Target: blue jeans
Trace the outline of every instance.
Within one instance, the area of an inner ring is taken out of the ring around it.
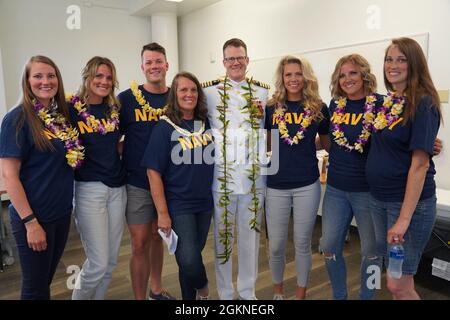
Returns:
[[[360,287],[359,295],[361,300],[369,300],[373,298],[376,289],[370,289],[367,283],[368,278],[371,274],[368,268],[374,265],[381,266],[381,257],[376,255],[376,248],[374,227],[369,210],[369,192],[346,192],[327,185],[323,201],[321,249],[326,255],[331,254],[332,256],[325,257],[326,267],[331,281],[334,299],[339,300],[347,299],[347,281],[346,267],[343,255],[343,249],[346,235],[354,215],[358,228],[361,248]]]
[[[436,217],[436,197],[435,195],[427,199],[419,201],[413,214],[408,228],[404,236],[404,259],[402,267],[402,273],[406,275],[415,275],[424,249],[430,238]],[[370,208],[375,227],[377,251],[380,256],[385,257],[385,261],[386,267],[388,267],[387,232],[395,223],[399,216],[402,202],[388,202],[380,201],[371,196],[370,199]]]
[[[207,212],[182,214],[171,217],[173,229],[178,236],[177,248],[175,254],[176,259],[179,269],[179,279],[181,290],[183,300],[195,300],[196,296],[196,290],[201,289],[207,286],[208,281],[206,272],[202,257],[202,251],[205,246],[210,226],[212,215],[212,210]]]
[[[27,231],[23,223],[15,219],[11,219],[12,232],[16,240],[21,267],[22,275],[22,279],[21,300],[50,300],[50,286],[57,266],[63,253],[66,243],[68,237],[71,219],[71,215],[69,212],[65,217],[52,222],[40,223],[46,234],[47,250],[39,252],[34,251],[28,247],[27,236]]]

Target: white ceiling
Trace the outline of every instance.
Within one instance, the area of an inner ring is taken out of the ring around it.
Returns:
[[[175,13],[179,16],[182,16],[221,1],[222,0],[184,0],[178,3],[165,0],[83,0],[82,5],[89,8],[93,7],[125,11],[134,16],[150,16],[156,13],[168,12]]]
[[[163,0],[130,0],[130,14],[137,16],[150,16],[155,13],[166,12],[175,12],[178,16],[182,16],[194,11],[198,10],[218,2],[222,0],[184,0],[180,3]]]

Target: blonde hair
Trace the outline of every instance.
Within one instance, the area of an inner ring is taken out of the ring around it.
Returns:
[[[342,66],[346,63],[351,62],[360,69],[361,75],[363,82],[364,93],[366,96],[372,93],[375,93],[377,88],[377,83],[375,75],[371,73],[370,63],[362,56],[358,54],[351,54],[340,58],[336,64],[335,69],[331,77],[330,90],[333,98],[346,97],[346,93],[342,89],[339,83],[339,80]]]
[[[78,93],[79,97],[87,103],[89,98],[90,84],[94,78],[97,72],[97,69],[102,65],[106,65],[110,69],[112,78],[112,87],[111,91],[108,96],[103,99],[103,102],[110,106],[115,105],[120,106],[119,102],[115,95],[115,91],[118,87],[118,83],[116,70],[114,65],[110,59],[103,57],[95,56],[88,61],[86,65],[82,71],[82,82],[79,89]]]
[[[304,106],[312,111],[314,120],[320,119],[324,118],[321,112],[323,102],[319,95],[318,81],[316,76],[309,61],[304,58],[299,58],[292,56],[285,56],[279,61],[275,75],[275,92],[267,105],[274,106],[278,104],[284,105],[287,97],[287,94],[283,78],[284,69],[287,64],[298,64],[302,70],[304,81],[304,85],[302,91],[302,99]]]

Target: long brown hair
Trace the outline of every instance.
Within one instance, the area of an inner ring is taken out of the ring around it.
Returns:
[[[339,83],[340,74],[343,64],[350,62],[359,67],[363,84],[364,92],[366,96],[372,93],[375,93],[377,88],[377,83],[375,75],[371,73],[370,63],[362,56],[358,54],[352,54],[341,57],[336,64],[335,69],[331,77],[330,90],[333,98],[346,97],[347,95],[342,89]]]
[[[427,96],[431,96],[432,104],[437,110],[442,122],[442,116],[439,96],[432,80],[424,53],[419,44],[414,39],[403,37],[401,38],[393,39],[391,44],[387,48],[385,52],[385,60],[390,48],[395,45],[405,56],[407,60],[408,68],[406,88],[403,94],[404,94],[406,98],[407,108],[404,108],[403,113],[404,123],[414,118],[417,107],[422,97]],[[393,91],[394,89],[392,84],[387,79],[384,71],[384,82],[387,89]]]
[[[305,107],[307,107],[313,111],[313,118],[314,120],[323,118],[321,111],[323,105],[323,101],[320,97],[319,92],[318,81],[309,62],[304,58],[299,58],[292,56],[285,56],[279,61],[275,75],[275,92],[267,105],[274,106],[278,103],[284,106],[287,94],[283,78],[284,69],[287,64],[298,64],[302,70],[304,81],[304,85],[302,91],[302,100]]]
[[[198,96],[197,104],[194,113],[194,119],[204,121],[206,120],[207,116],[206,97],[198,80],[192,73],[186,72],[180,72],[173,79],[168,97],[167,104],[166,116],[173,122],[178,125],[180,125],[183,118],[183,114],[179,106],[177,96],[178,80],[181,78],[186,78],[194,82],[197,88]]]
[[[110,69],[112,78],[112,86],[111,91],[108,96],[103,99],[103,102],[110,106],[115,105],[120,106],[118,100],[115,95],[115,91],[118,87],[118,83],[116,70],[114,65],[110,59],[103,57],[95,56],[88,61],[86,65],[82,71],[82,82],[79,89],[78,93],[79,97],[87,103],[89,98],[90,89],[90,85],[95,76],[100,65],[106,65]]]
[[[69,119],[69,113],[65,98],[63,83],[60,71],[54,62],[49,57],[38,55],[30,58],[26,63],[23,71],[21,83],[22,83],[22,97],[20,103],[23,111],[18,119],[16,130],[16,136],[18,136],[20,130],[23,126],[25,121],[27,122],[31,129],[34,141],[39,151],[53,151],[54,147],[42,132],[44,129],[44,125],[36,113],[32,102],[35,98],[30,85],[29,79],[31,67],[33,63],[43,63],[52,67],[55,71],[56,76],[58,80],[58,89],[56,94],[54,97],[57,107],[57,111],[63,115],[67,119]]]

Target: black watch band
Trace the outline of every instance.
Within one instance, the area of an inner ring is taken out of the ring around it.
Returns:
[[[32,212],[31,214],[27,216],[20,220],[24,223],[25,224],[36,218],[34,214]]]

